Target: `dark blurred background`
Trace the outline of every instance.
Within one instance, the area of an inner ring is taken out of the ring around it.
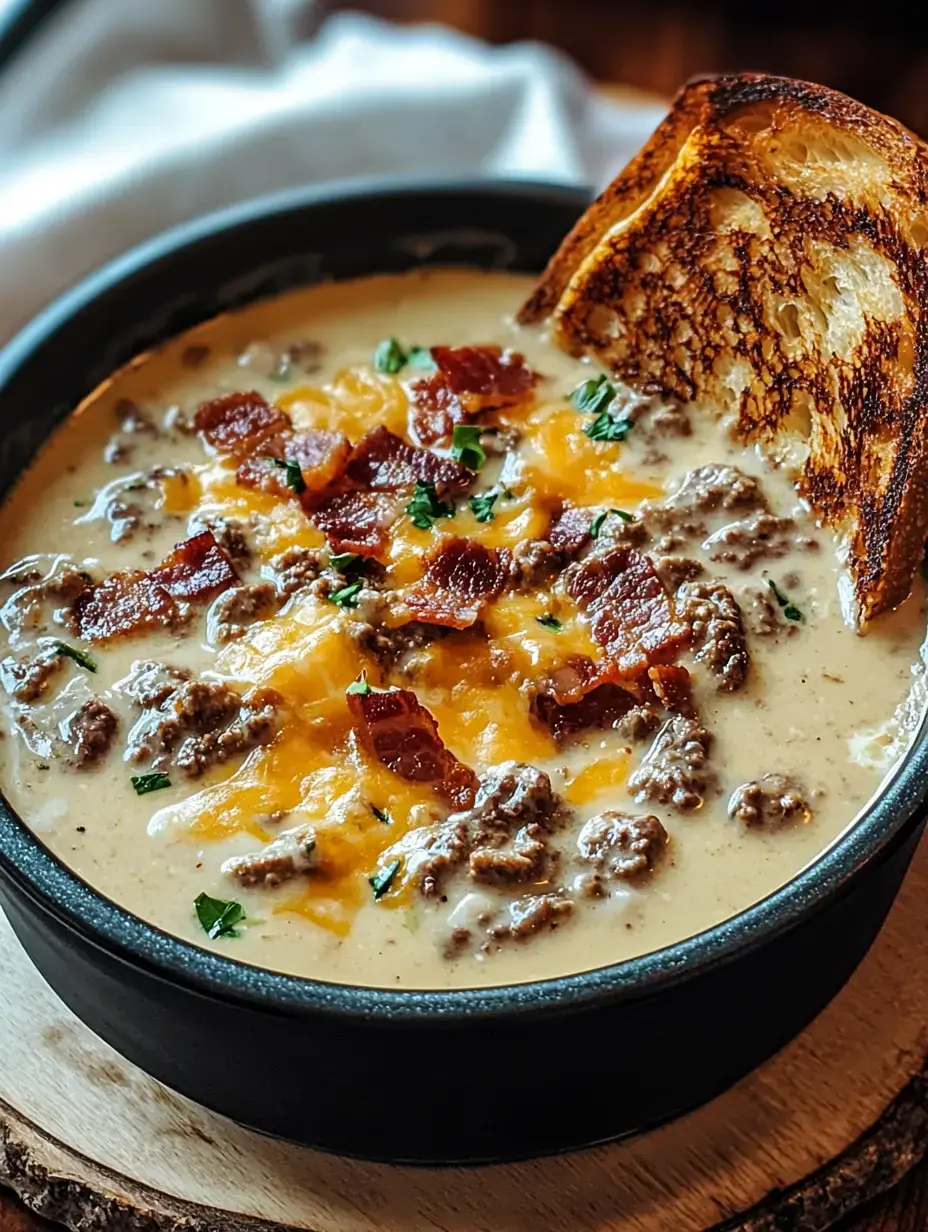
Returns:
[[[791,0],[756,5],[750,1],[668,3],[664,0],[361,0],[327,7],[360,9],[399,21],[437,20],[498,44],[531,37],[560,47],[599,81],[627,84],[668,96],[685,78],[697,72],[755,69],[807,78],[833,86],[898,119],[922,135],[928,136],[928,9],[925,4],[889,3],[797,3]]]

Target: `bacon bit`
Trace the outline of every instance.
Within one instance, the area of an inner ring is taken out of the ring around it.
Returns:
[[[72,618],[78,633],[87,640],[100,641],[119,636],[135,635],[161,628],[175,628],[183,621],[183,612],[174,599],[195,600],[209,598],[239,581],[239,577],[226,554],[208,530],[177,545],[172,553],[149,573],[129,571],[113,575],[100,584],[90,587],[80,594],[72,607]]]
[[[211,597],[239,582],[239,577],[227,554],[219,545],[210,531],[207,530],[176,545],[174,551],[148,574],[151,581],[161,586],[174,598],[199,599]]]
[[[472,804],[477,785],[475,773],[457,760],[441,741],[435,719],[421,704],[413,692],[401,688],[386,691],[348,694],[346,698],[358,738],[369,753],[400,777],[409,781],[434,784],[435,790],[456,808],[467,808]]]
[[[572,570],[573,574],[568,581],[568,592],[589,614],[591,636],[602,646],[621,677],[632,678],[643,673],[651,666],[669,661],[689,640],[689,628],[676,619],[670,600],[650,560],[632,548],[617,548],[601,557],[587,560]]]
[[[173,628],[181,623],[181,611],[165,588],[140,570],[114,574],[100,584],[87,589],[78,596],[72,608],[72,618],[76,629],[84,640],[102,641],[119,636],[134,635],[166,628]]]
[[[308,429],[291,435],[279,435],[264,441],[257,452],[243,462],[237,469],[236,480],[242,486],[256,489],[284,498],[292,498],[297,495],[286,481],[286,474],[272,459],[281,459],[298,462],[306,490],[299,495],[302,505],[307,506],[343,474],[351,451],[350,443],[343,434],[322,429]]]
[[[490,549],[474,539],[456,538],[445,543],[427,562],[424,575],[404,598],[415,619],[460,630],[470,627],[478,621],[483,606],[500,594],[507,580],[511,557],[508,549]]]
[[[691,692],[691,675],[685,667],[677,665],[657,665],[649,669],[648,675],[657,698],[665,708],[689,718],[695,716]]]
[[[585,655],[570,655],[539,684],[540,692],[551,697],[560,705],[568,705],[578,702],[589,692],[604,683],[615,681],[617,674],[610,663],[595,662]]]
[[[401,438],[380,425],[365,435],[354,448],[346,468],[347,477],[365,489],[390,491],[420,483],[434,483],[438,496],[465,490],[474,479],[473,473],[457,462],[439,457],[430,451],[409,445]]]
[[[413,430],[424,446],[451,438],[455,425],[466,422],[468,415],[459,397],[448,386],[441,372],[436,372],[430,376],[414,383],[411,388],[412,406],[410,417]]]
[[[558,704],[554,697],[543,694],[535,698],[534,709],[539,719],[550,728],[556,741],[560,742],[582,730],[593,728],[610,729],[636,702],[636,698],[616,684],[606,683],[595,687],[578,701],[567,705]]]
[[[522,400],[539,380],[538,374],[526,366],[522,354],[495,345],[458,347],[436,346],[431,348],[431,355],[449,388],[463,399],[465,408],[470,413],[497,408]]]
[[[353,552],[366,557],[382,557],[387,548],[389,527],[400,514],[402,501],[389,493],[357,491],[337,494],[330,497],[313,511],[312,518],[316,525],[326,536],[336,552]]]
[[[234,393],[200,404],[193,422],[208,444],[218,451],[244,457],[254,451],[261,442],[290,428],[290,420],[282,411],[271,405],[256,391]]]
[[[423,444],[430,444],[449,437],[455,425],[481,412],[514,404],[526,398],[539,379],[538,374],[526,366],[522,355],[496,346],[468,346],[456,348],[437,346],[430,349],[438,372],[412,385],[413,410],[412,419],[416,434]]]
[[[572,506],[566,506],[553,519],[547,538],[554,548],[570,557],[575,556],[585,545],[591,536],[590,526],[591,522],[589,512]]]

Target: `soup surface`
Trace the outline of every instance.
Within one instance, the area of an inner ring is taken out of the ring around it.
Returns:
[[[0,779],[6,796],[47,845],[94,886],[139,916],[193,942],[262,966],[349,984],[430,987],[517,982],[601,966],[671,943],[733,915],[791,878],[850,824],[902,751],[921,710],[925,588],[859,638],[841,619],[835,539],[804,511],[786,474],[731,438],[711,415],[633,395],[511,321],[530,279],[465,271],[432,271],[312,288],[207,324],[130,366],[93,394],[46,446],[2,510],[3,734]]]

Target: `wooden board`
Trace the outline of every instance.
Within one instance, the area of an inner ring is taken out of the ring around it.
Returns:
[[[42,1213],[76,1227],[255,1229],[282,1225],[321,1232],[562,1232],[696,1232],[716,1225],[759,1232],[785,1227],[814,1232],[896,1180],[928,1147],[928,1114],[922,1070],[928,1041],[928,846],[924,843],[892,913],[872,952],[842,994],[799,1039],[725,1095],[689,1116],[635,1140],[542,1161],[474,1169],[422,1169],[367,1164],[322,1154],[262,1137],[192,1104],[141,1073],[96,1038],[66,1010],[31,967],[4,921],[0,929],[0,1177]],[[771,1204],[746,1219],[739,1214],[824,1166],[826,1171],[794,1192],[776,1196],[773,1205],[791,1221],[770,1214]],[[438,1116],[452,1106],[455,1092],[432,1092]],[[596,1081],[581,1059],[578,1081]],[[833,1164],[862,1133],[870,1136]],[[889,1116],[880,1115],[899,1096]]]

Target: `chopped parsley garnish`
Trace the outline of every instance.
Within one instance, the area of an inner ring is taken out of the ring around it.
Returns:
[[[407,362],[407,354],[395,338],[381,340],[375,352],[374,364],[377,371],[390,375],[395,375],[400,372]]]
[[[329,562],[332,568],[345,575],[353,573],[357,574],[365,570],[367,566],[367,560],[362,556],[356,553],[346,552],[330,555]]]
[[[294,493],[298,495],[306,491],[306,484],[299,464],[296,460],[272,457],[271,460],[274,465],[286,471],[285,481]]]
[[[366,674],[362,673],[361,677],[349,685],[346,690],[346,694],[363,695],[368,695],[373,691],[366,678]]]
[[[357,596],[363,586],[363,582],[359,580],[351,583],[340,589],[329,594],[328,599],[337,606],[344,608],[356,608],[358,605],[357,600]]]
[[[603,410],[590,425],[584,428],[584,433],[591,439],[595,441],[623,441],[627,436],[632,426],[631,421],[614,415],[608,410]]]
[[[88,502],[85,500],[74,500],[73,505],[77,508],[83,508],[87,506]]]
[[[775,597],[778,604],[783,611],[784,616],[787,620],[804,623],[806,618],[802,612],[778,586],[773,579],[768,579],[768,585]]]
[[[597,414],[605,410],[616,396],[615,388],[603,373],[599,377],[586,380],[573,391],[570,397],[570,401],[577,410]]]
[[[597,514],[593,519],[590,525],[590,533],[593,538],[597,537],[604,523],[609,516],[613,514],[621,518],[623,522],[629,523],[634,520],[633,515],[623,510],[615,508],[611,508]]]
[[[485,494],[474,495],[468,498],[468,503],[478,523],[486,523],[492,521],[494,517],[493,507],[499,496],[499,492],[490,492]]]
[[[372,888],[375,901],[380,899],[387,893],[401,866],[401,858],[396,858],[379,873],[367,878]]]
[[[503,494],[505,498],[509,500],[513,500],[517,499],[516,494],[509,488],[507,487],[503,489]]]
[[[453,460],[459,462],[470,470],[479,471],[485,463],[487,456],[479,440],[482,430],[479,426],[458,424],[453,428],[451,455]]]
[[[391,818],[388,812],[379,808],[375,805],[371,805],[371,810],[375,818],[380,822],[387,825],[391,824]]]
[[[560,631],[563,627],[561,621],[551,614],[546,614],[536,617],[537,622],[543,626],[551,629],[555,631]]]
[[[236,926],[246,918],[244,909],[239,902],[213,898],[204,893],[200,893],[195,900],[194,905],[199,922],[211,940],[225,937],[237,938],[240,934]]]
[[[416,483],[412,498],[404,510],[411,518],[414,525],[421,529],[430,529],[435,519],[439,517],[453,517],[455,512],[454,505],[450,503],[443,503],[438,499],[434,483]]]
[[[437,366],[432,356],[430,347],[414,346],[409,351],[407,355],[407,363],[412,366],[424,370],[434,370]]]
[[[165,772],[151,772],[131,777],[131,783],[137,795],[142,795],[170,787],[172,782]]]
[[[63,642],[56,642],[53,648],[53,652],[57,656],[70,658],[80,666],[91,673],[96,673],[97,669],[96,662],[86,653]]]

